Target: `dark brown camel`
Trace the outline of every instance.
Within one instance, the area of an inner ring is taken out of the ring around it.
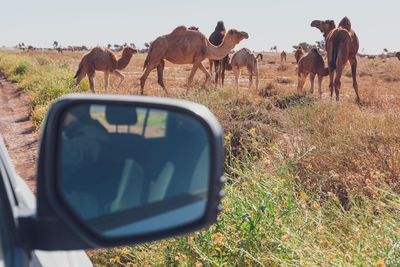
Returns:
[[[400,52],[398,52],[394,55],[400,60]]]
[[[215,81],[216,85],[218,85],[219,79],[220,76],[221,78],[221,83],[222,87],[224,86],[225,70],[229,63],[229,59],[227,54],[227,56],[221,60],[209,60],[211,75],[212,73],[212,67],[214,64],[215,76]],[[226,32],[225,28],[224,23],[223,21],[218,21],[214,31],[209,37],[209,41],[214,45],[217,46],[221,44]]]
[[[360,103],[360,99],[358,91],[358,86],[356,77],[357,63],[356,57],[359,47],[359,41],[357,36],[351,28],[351,21],[345,16],[340,22],[337,29],[333,20],[329,20],[323,21],[315,20],[311,23],[311,27],[316,27],[322,32],[325,38],[327,55],[328,57],[328,65],[330,80],[329,86],[332,98],[333,92],[333,88],[335,88],[336,100],[339,101],[339,90],[341,85],[340,79],[346,62],[349,61],[351,68],[353,81],[353,85],[356,95],[356,100],[359,105]],[[336,72],[336,77],[334,78],[335,70]]]

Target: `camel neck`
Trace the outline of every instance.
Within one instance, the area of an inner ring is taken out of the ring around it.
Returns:
[[[226,36],[223,41],[219,46],[215,46],[208,41],[208,45],[207,50],[208,58],[214,60],[220,60],[222,59],[229,54],[229,53],[235,46],[234,42],[233,42],[229,36]]]
[[[132,54],[128,54],[123,52],[121,57],[118,59],[117,64],[117,69],[121,70],[125,68],[129,63],[132,56]]]

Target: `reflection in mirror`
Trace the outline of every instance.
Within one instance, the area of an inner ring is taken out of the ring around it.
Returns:
[[[199,121],[187,115],[165,110],[128,106],[81,105],[70,108],[64,115],[60,137],[58,184],[61,197],[69,207],[87,227],[104,236],[114,237],[149,233],[168,229],[194,222],[203,216],[206,208],[210,171],[210,152],[207,132]]]

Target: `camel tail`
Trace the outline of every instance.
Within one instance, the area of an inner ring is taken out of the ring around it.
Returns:
[[[336,69],[336,65],[338,53],[338,51],[340,47],[340,40],[336,39],[335,39],[332,44],[332,50],[330,51],[331,55],[331,59],[329,63],[328,61],[328,65],[331,70],[335,70]],[[329,56],[328,57],[329,59]]]
[[[83,66],[82,61],[79,65],[78,69],[74,77],[75,78],[76,78],[80,75],[83,70]]]
[[[150,58],[151,52],[153,47],[153,43],[152,43],[149,48],[144,64],[143,69],[144,71],[148,65]]]

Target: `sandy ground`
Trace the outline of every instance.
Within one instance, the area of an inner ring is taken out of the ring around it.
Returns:
[[[36,164],[38,157],[39,138],[36,132],[33,124],[29,116],[29,96],[23,91],[18,89],[18,85],[10,83],[2,76],[0,76],[0,133],[3,138],[16,171],[27,183],[31,190],[34,192],[36,191]]]

